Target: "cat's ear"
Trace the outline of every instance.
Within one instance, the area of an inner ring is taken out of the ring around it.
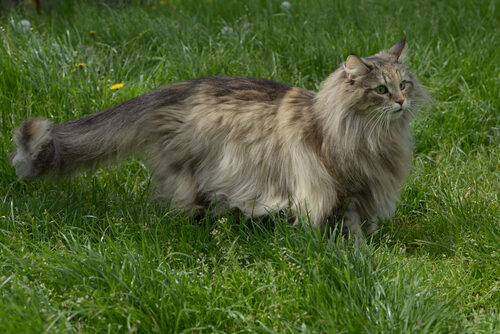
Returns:
[[[390,48],[387,52],[391,57],[394,60],[401,63],[404,63],[406,59],[406,51],[407,47],[406,42],[406,37],[400,41]]]
[[[357,56],[354,54],[350,54],[347,58],[344,64],[344,69],[350,78],[353,77],[359,76],[367,73],[370,71],[369,67]]]

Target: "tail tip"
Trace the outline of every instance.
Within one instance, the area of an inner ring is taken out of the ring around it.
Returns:
[[[13,139],[17,146],[11,157],[11,164],[15,167],[17,176],[20,180],[22,179],[35,177],[41,174],[43,166],[37,166],[37,159],[40,153],[44,148],[52,139],[51,128],[52,130],[52,123],[46,119],[40,118],[31,118],[21,123],[14,133]]]

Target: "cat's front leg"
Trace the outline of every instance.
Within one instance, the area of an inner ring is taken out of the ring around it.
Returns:
[[[358,244],[362,243],[365,239],[362,228],[362,221],[355,201],[353,199],[348,205],[344,214],[344,220],[343,218],[344,227],[346,227],[348,232],[350,236],[355,238],[355,239]]]
[[[375,219],[370,219],[363,224],[362,228],[364,232],[365,235],[368,236],[378,230],[378,225]]]

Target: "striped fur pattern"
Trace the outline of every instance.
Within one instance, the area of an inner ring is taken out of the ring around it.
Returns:
[[[171,84],[98,113],[57,125],[41,118],[32,118],[23,122],[13,135],[18,149],[13,153],[12,162],[20,179],[37,177],[46,174],[59,176],[115,158],[120,158],[134,152],[146,152],[159,198],[170,203],[172,207],[190,214],[207,209],[219,215],[235,207],[247,215],[255,217],[290,209],[298,222],[302,221],[325,228],[327,222],[344,220],[344,226],[361,240],[364,233],[375,231],[377,219],[390,217],[394,211],[401,183],[406,177],[411,150],[409,123],[419,103],[428,99],[425,89],[403,63],[407,43],[403,40],[390,49],[364,59],[351,54],[344,63],[324,81],[318,93],[261,79],[225,77],[209,77]]]

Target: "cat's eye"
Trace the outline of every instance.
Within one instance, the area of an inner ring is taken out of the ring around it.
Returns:
[[[387,87],[383,85],[381,85],[377,87],[376,86],[375,91],[379,94],[386,94],[388,91]]]
[[[400,85],[400,89],[403,90],[404,90],[406,86],[406,82],[405,81],[401,81],[399,87]]]

